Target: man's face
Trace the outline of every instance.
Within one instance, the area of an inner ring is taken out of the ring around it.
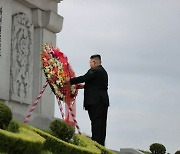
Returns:
[[[88,63],[90,63],[90,67],[93,68],[95,67],[95,60],[91,59],[90,58],[90,62]]]

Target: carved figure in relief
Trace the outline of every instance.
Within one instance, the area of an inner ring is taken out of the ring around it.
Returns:
[[[23,101],[26,99],[30,99],[29,97],[31,96],[32,92],[32,25],[24,13],[20,13],[13,16],[12,39],[12,43],[11,72],[11,78],[12,84],[11,90],[12,96],[14,96],[19,99]]]

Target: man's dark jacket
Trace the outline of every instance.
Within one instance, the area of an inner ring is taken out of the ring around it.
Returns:
[[[100,65],[94,68],[89,69],[88,71],[85,75],[73,78],[70,79],[70,83],[71,85],[85,82],[84,91],[84,105],[85,109],[90,105],[94,105],[103,104],[109,106],[109,99],[107,89],[108,91],[108,76],[106,70],[101,66],[103,65]]]

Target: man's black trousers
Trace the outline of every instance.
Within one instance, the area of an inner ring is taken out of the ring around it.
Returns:
[[[100,144],[104,146],[105,144],[106,132],[107,118],[108,106],[103,104],[100,104],[96,105],[92,105],[88,106],[87,111],[88,109],[88,113],[91,121],[92,140],[96,141]]]

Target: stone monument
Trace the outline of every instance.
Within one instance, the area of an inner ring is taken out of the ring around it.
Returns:
[[[43,73],[41,69],[40,54],[41,49],[43,43],[48,43],[56,45],[56,33],[60,32],[62,28],[63,21],[63,17],[57,14],[58,8],[58,4],[62,0],[1,0],[0,3],[0,100],[8,105],[12,109],[13,113],[13,118],[22,122],[27,114],[32,105],[42,88],[46,80]],[[54,116],[54,95],[51,91],[49,85],[45,91],[34,112],[32,116],[29,120],[29,123],[37,126],[42,128],[46,128]]]

